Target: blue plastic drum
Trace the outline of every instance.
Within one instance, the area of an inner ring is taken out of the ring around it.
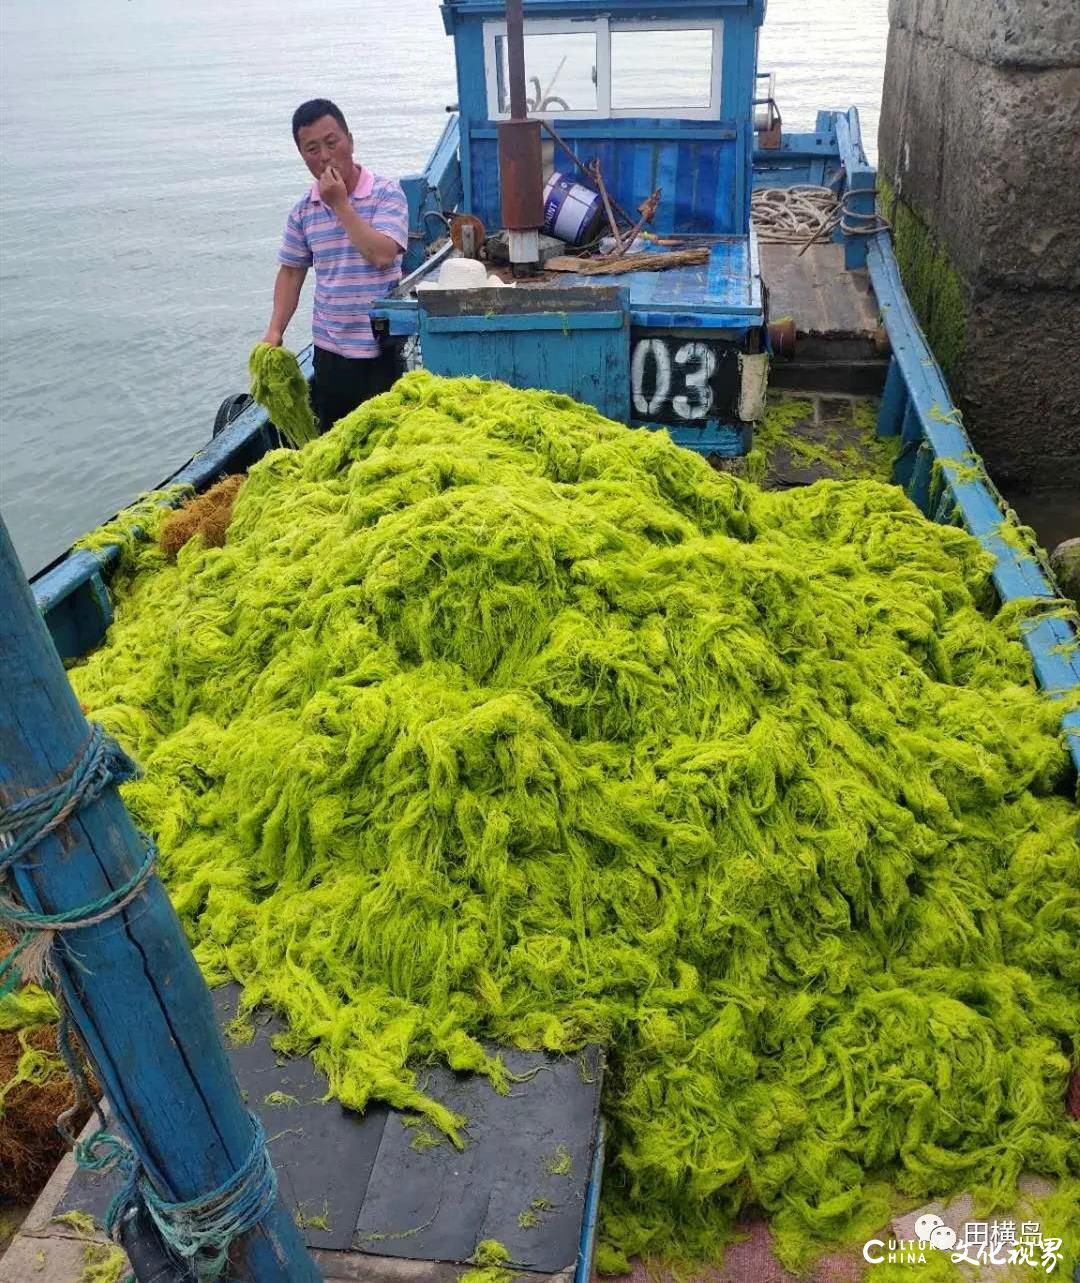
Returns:
[[[599,194],[555,171],[544,188],[544,231],[571,245],[581,245],[594,238],[603,214],[602,200]]]

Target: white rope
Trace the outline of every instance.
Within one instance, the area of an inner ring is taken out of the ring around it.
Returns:
[[[816,186],[793,186],[786,188],[770,188],[754,190],[752,197],[751,214],[761,243],[801,244],[818,236],[831,235],[832,230],[839,225],[839,200],[831,188]]]
[[[812,242],[829,239],[838,227],[849,235],[872,235],[889,228],[888,222],[877,213],[861,214],[850,208],[849,202],[857,196],[865,196],[865,192],[848,191],[840,199],[831,188],[799,185],[785,188],[768,188],[755,190],[752,195],[751,216],[761,243],[788,244],[808,246]]]

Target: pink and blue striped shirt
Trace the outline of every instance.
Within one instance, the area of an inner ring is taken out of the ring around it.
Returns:
[[[342,224],[321,198],[317,182],[290,211],[277,261],[281,266],[315,268],[316,281],[312,333],[317,347],[351,358],[377,357],[379,348],[370,323],[369,311],[371,303],[386,296],[401,279],[401,255],[388,268],[376,268],[352,245]],[[401,184],[361,168],[359,180],[349,199],[354,210],[378,231],[392,238],[404,251],[408,243],[408,208]]]

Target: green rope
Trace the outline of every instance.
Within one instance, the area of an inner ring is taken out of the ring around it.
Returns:
[[[139,774],[133,761],[98,725],[94,725],[72,766],[54,784],[0,808],[0,878],[8,881],[15,864],[26,857],[35,846],[70,820],[77,811],[93,803],[107,787],[132,780]],[[0,921],[15,929],[16,945],[0,963],[0,998],[13,991],[22,979],[43,980],[49,951],[57,933],[84,928],[101,923],[126,908],[142,890],[157,864],[157,846],[144,834],[145,857],[139,869],[120,886],[83,905],[52,913],[33,912],[20,904],[14,892],[0,895]]]
[[[109,1133],[100,1107],[96,1105],[100,1126],[85,1143],[77,1140],[66,1125],[82,1103],[93,1100],[85,1072],[75,1049],[70,1016],[60,984],[53,985],[59,1009],[58,1048],[76,1089],[76,1105],[59,1117],[58,1128],[73,1146],[76,1163],[85,1170],[101,1173],[119,1169],[125,1184],[110,1205],[105,1226],[111,1238],[117,1238],[120,1214],[137,1198],[145,1203],[167,1246],[181,1259],[192,1263],[199,1281],[217,1279],[223,1274],[230,1244],[261,1221],[276,1199],[277,1183],[261,1125],[253,1116],[254,1140],[249,1154],[242,1166],[213,1192],[177,1204],[164,1199],[149,1184],[138,1156],[122,1139]],[[9,878],[17,862],[25,858],[42,840],[70,821],[79,810],[95,802],[108,787],[137,778],[137,766],[99,725],[94,725],[71,768],[54,783],[0,810],[0,877]],[[142,892],[157,863],[157,844],[144,836],[147,851],[141,867],[120,886],[84,905],[50,914],[27,910],[5,896],[0,896],[0,921],[15,927],[18,937],[15,947],[0,965],[0,998],[35,969],[43,981],[54,933],[96,925],[120,912]],[[34,968],[26,964],[36,936],[45,945]]]
[[[118,1241],[121,1218],[130,1207],[141,1201],[154,1222],[167,1249],[179,1260],[188,1263],[201,1283],[219,1279],[225,1273],[230,1245],[239,1237],[257,1226],[276,1203],[278,1185],[262,1124],[254,1114],[249,1114],[253,1131],[251,1147],[243,1163],[218,1187],[193,1199],[175,1202],[163,1198],[153,1187],[135,1153],[120,1139],[100,1129],[75,1149],[76,1160],[84,1170],[102,1173],[119,1171],[124,1183],[111,1202],[105,1216],[105,1229],[111,1238]]]

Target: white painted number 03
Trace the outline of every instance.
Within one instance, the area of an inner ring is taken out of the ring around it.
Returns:
[[[674,364],[680,376],[684,391],[671,398],[671,408],[678,417],[688,421],[703,421],[712,409],[713,394],[710,382],[716,370],[716,353],[704,342],[690,341],[679,347],[674,356]],[[640,416],[651,416],[659,413],[671,394],[674,374],[672,358],[667,344],[659,338],[643,339],[635,347],[631,367],[632,398],[635,410]],[[646,377],[651,363],[653,372],[651,396],[645,392]]]

